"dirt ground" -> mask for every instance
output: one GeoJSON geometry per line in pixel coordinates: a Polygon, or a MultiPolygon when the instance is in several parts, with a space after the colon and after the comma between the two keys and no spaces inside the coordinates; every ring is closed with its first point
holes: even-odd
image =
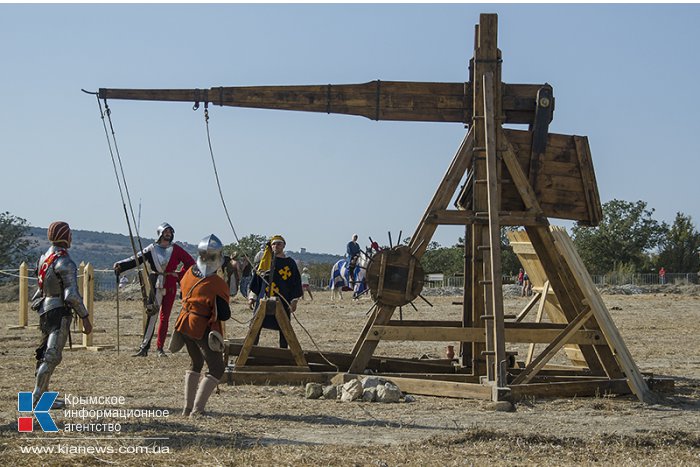
{"type": "MultiPolygon", "coordinates": [[[[67,424],[119,424],[120,432],[60,431],[56,434],[42,433],[35,421],[33,433],[18,433],[17,392],[33,390],[34,349],[39,341],[38,319],[30,312],[30,326],[25,329],[7,329],[18,322],[18,303],[0,303],[0,465],[92,465],[101,463],[124,465],[466,465],[481,463],[508,465],[612,463],[616,465],[700,465],[700,296],[657,293],[644,295],[607,295],[603,297],[641,371],[675,378],[675,394],[664,395],[659,404],[645,405],[630,396],[528,400],[517,403],[515,412],[494,412],[490,402],[421,396],[413,403],[384,404],[305,399],[303,386],[220,386],[220,394],[214,394],[207,405],[212,415],[193,419],[181,417],[182,381],[190,360],[184,351],[166,358],[130,358],[138,344],[141,321],[138,301],[120,302],[120,351],[67,350],[52,380],[51,390],[82,397],[123,397],[124,405],[75,403],[71,408],[92,410],[111,409],[169,411],[169,416],[84,418],[51,411],[60,429],[67,424]],[[54,454],[23,452],[33,447],[55,448],[54,454]]],[[[331,302],[328,292],[315,292],[315,301],[302,301],[293,325],[304,349],[316,349],[300,322],[321,350],[349,352],[365,322],[370,300],[331,302]]],[[[430,296],[433,308],[417,302],[418,311],[404,307],[404,319],[460,319],[460,307],[451,303],[460,297],[430,296]]],[[[95,302],[95,345],[117,345],[115,301],[95,302]]],[[[411,343],[381,343],[375,354],[400,357],[444,356],[445,343],[411,343]]],[[[235,321],[228,322],[227,337],[242,338],[250,315],[239,296],[233,307],[235,321]]],[[[505,298],[506,313],[517,313],[527,302],[526,298],[505,298]]],[[[261,345],[277,346],[276,331],[263,330],[261,345]]],[[[75,332],[75,344],[82,338],[75,332]]]]}

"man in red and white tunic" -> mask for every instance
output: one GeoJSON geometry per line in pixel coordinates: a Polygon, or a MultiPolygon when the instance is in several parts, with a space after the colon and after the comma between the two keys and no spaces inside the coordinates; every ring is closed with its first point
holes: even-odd
{"type": "MultiPolygon", "coordinates": [[[[157,336],[157,356],[167,357],[163,349],[168,329],[171,311],[177,292],[177,285],[187,269],[195,263],[194,259],[182,247],[173,243],[174,231],[173,227],[167,223],[161,223],[157,229],[158,240],[142,250],[136,258],[132,257],[115,263],[113,267],[116,274],[129,270],[146,261],[149,265],[150,281],[154,289],[155,301],[160,310],[160,317],[157,336]],[[177,270],[182,263],[182,268],[177,270]]],[[[157,318],[155,314],[149,316],[139,350],[133,356],[147,356],[154,330],[157,318]]]]}

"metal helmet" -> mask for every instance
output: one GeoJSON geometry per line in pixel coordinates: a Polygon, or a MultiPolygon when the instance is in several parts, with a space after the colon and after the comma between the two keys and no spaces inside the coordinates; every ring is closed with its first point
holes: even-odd
{"type": "Polygon", "coordinates": [[[198,245],[198,255],[196,261],[197,267],[205,277],[212,275],[222,266],[224,261],[223,256],[223,244],[215,235],[211,234],[200,241],[198,245]]]}
{"type": "Polygon", "coordinates": [[[175,231],[173,227],[169,224],[166,222],[162,222],[157,228],[157,232],[156,230],[157,236],[157,241],[160,241],[164,231],[167,229],[171,229],[173,232],[173,240],[175,231]]]}

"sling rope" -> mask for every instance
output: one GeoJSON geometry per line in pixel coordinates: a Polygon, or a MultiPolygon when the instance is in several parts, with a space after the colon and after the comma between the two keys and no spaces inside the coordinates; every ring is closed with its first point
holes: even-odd
{"type": "MultiPolygon", "coordinates": [[[[220,198],[228,221],[234,236],[236,242],[240,244],[240,242],[228,211],[222,191],[211,141],[209,123],[208,102],[204,102],[204,115],[207,139],[209,151],[214,173],[220,198]]],[[[339,367],[327,359],[317,344],[313,337],[300,321],[295,313],[291,313],[296,321],[305,332],[320,355],[322,359],[339,371],[339,367]]],[[[277,295],[282,299],[287,306],[291,311],[291,305],[287,299],[282,295],[277,295]]],[[[243,254],[250,265],[254,264],[243,250],[243,254]]],[[[268,286],[271,284],[261,275],[259,275],[260,279],[268,286]]],[[[258,274],[257,273],[253,267],[254,274],[258,274]]],[[[252,322],[252,317],[248,323],[252,322]]],[[[273,276],[270,273],[270,278],[273,276]]]]}
{"type": "MultiPolygon", "coordinates": [[[[136,223],[132,205],[121,158],[111,117],[111,112],[105,99],[105,108],[104,112],[98,96],[97,101],[111,159],[122,203],[135,262],[137,267],[137,271],[141,271],[138,261],[138,255],[131,226],[124,196],[125,192],[135,229],[139,246],[139,251],[143,251],[140,235],[136,223]],[[105,119],[106,114],[113,137],[111,142],[105,119]],[[120,165],[121,179],[120,179],[115,158],[115,152],[120,165]],[[114,145],[114,152],[112,148],[112,141],[114,145]],[[125,186],[122,191],[122,184],[125,186]]],[[[146,287],[150,288],[150,284],[144,284],[144,279],[140,273],[138,274],[141,287],[142,298],[144,306],[147,312],[152,312],[153,305],[150,300],[150,291],[146,291],[146,287]]],[[[143,262],[145,268],[145,262],[143,262]]]]}

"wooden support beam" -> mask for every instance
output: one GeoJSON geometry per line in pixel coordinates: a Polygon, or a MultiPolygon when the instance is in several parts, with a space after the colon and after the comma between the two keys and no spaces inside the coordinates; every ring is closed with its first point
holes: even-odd
{"type": "Polygon", "coordinates": [[[529,313],[540,300],[543,294],[539,293],[535,293],[531,299],[528,303],[515,318],[515,322],[521,322],[529,313]]]}
{"type": "Polygon", "coordinates": [[[632,390],[642,402],[651,402],[656,399],[654,395],[648,388],[633,358],[612,319],[585,266],[575,249],[572,241],[563,229],[553,229],[553,233],[557,246],[564,254],[564,258],[569,267],[574,271],[574,276],[586,299],[589,304],[599,326],[614,354],[621,366],[632,390]]]}
{"type": "Polygon", "coordinates": [[[440,381],[465,383],[480,384],[480,377],[468,374],[454,373],[456,374],[432,373],[409,373],[387,372],[383,373],[382,372],[371,375],[387,379],[390,378],[405,378],[420,379],[440,381]]]}
{"type": "Polygon", "coordinates": [[[364,339],[358,350],[354,355],[353,361],[349,369],[350,373],[362,373],[366,368],[378,344],[378,341],[370,340],[369,337],[372,333],[373,327],[388,323],[395,310],[395,307],[382,305],[378,307],[376,316],[373,322],[373,325],[368,334],[364,339]]]}
{"type": "MultiPolygon", "coordinates": [[[[287,372],[300,373],[309,372],[309,367],[305,367],[296,365],[248,365],[241,367],[234,367],[232,371],[237,372],[278,373],[283,373],[287,372]]],[[[322,370],[325,371],[332,371],[333,369],[329,370],[322,370]]]]}
{"type": "MultiPolygon", "coordinates": [[[[490,210],[487,184],[474,182],[478,180],[487,180],[487,136],[486,119],[490,117],[493,121],[492,126],[500,126],[502,122],[502,90],[500,85],[489,86],[492,97],[488,116],[486,106],[483,76],[490,74],[492,83],[501,83],[501,54],[497,47],[498,19],[496,14],[481,14],[479,22],[475,30],[475,40],[474,55],[470,65],[470,80],[473,84],[473,112],[470,130],[474,131],[474,160],[470,176],[473,181],[471,191],[471,209],[477,212],[486,212],[499,213],[500,206],[490,210]]],[[[481,315],[493,314],[492,295],[483,286],[485,280],[490,280],[491,268],[489,253],[479,249],[490,243],[489,225],[473,225],[470,237],[471,258],[470,273],[464,273],[472,279],[464,288],[471,288],[471,301],[470,308],[472,315],[469,321],[472,326],[483,326],[487,331],[490,342],[472,344],[471,354],[472,360],[471,368],[474,375],[485,375],[488,381],[495,383],[495,350],[491,341],[494,335],[493,320],[482,320],[481,315]]],[[[500,149],[496,141],[492,143],[492,149],[496,151],[500,149]]]]}
{"type": "MultiPolygon", "coordinates": [[[[492,396],[492,390],[491,386],[474,383],[469,383],[412,378],[396,377],[389,375],[383,375],[382,377],[392,382],[399,387],[402,392],[411,394],[446,397],[489,400],[492,396]]],[[[331,380],[335,384],[342,384],[352,379],[356,379],[365,376],[351,373],[337,375],[331,380]]]]}
{"type": "MultiPolygon", "coordinates": [[[[545,281],[544,290],[540,295],[541,297],[536,315],[536,322],[540,323],[544,314],[545,307],[547,300],[549,289],[549,281],[545,281]]],[[[530,365],[534,357],[535,345],[533,342],[529,347],[527,356],[525,362],[526,366],[530,365]]]]}
{"type": "Polygon", "coordinates": [[[502,154],[503,160],[510,174],[514,184],[526,208],[539,218],[542,216],[542,211],[533,188],[529,182],[517,159],[514,148],[505,135],[502,129],[499,128],[500,138],[504,149],[502,154]]]}
{"type": "Polygon", "coordinates": [[[603,216],[598,189],[589,148],[588,141],[586,137],[575,136],[574,138],[576,149],[576,153],[578,157],[581,177],[583,185],[584,196],[586,197],[588,210],[589,225],[598,225],[603,216]]]}
{"type": "Polygon", "coordinates": [[[487,158],[486,169],[489,228],[489,256],[491,280],[491,297],[492,309],[486,311],[493,315],[493,341],[494,339],[496,386],[501,387],[505,386],[506,379],[507,361],[505,352],[504,315],[502,281],[501,250],[500,245],[501,237],[499,217],[500,199],[500,179],[498,171],[499,163],[497,155],[498,148],[496,128],[501,126],[496,124],[495,113],[500,112],[500,108],[495,108],[493,74],[488,72],[483,75],[483,83],[485,118],[485,145],[487,158]]]}
{"type": "MultiPolygon", "coordinates": [[[[488,216],[483,216],[470,210],[436,210],[429,215],[426,222],[437,225],[457,225],[480,224],[489,224],[488,216]]],[[[541,215],[534,214],[529,212],[520,212],[500,211],[498,215],[499,223],[504,226],[546,225],[548,225],[546,218],[541,215]]]]}
{"type": "MultiPolygon", "coordinates": [[[[562,311],[568,322],[576,318],[585,308],[582,295],[578,292],[571,272],[563,262],[563,259],[557,250],[549,228],[541,227],[526,227],[527,234],[536,252],[543,269],[559,301],[562,311]]],[[[600,353],[592,347],[582,346],[580,349],[589,368],[596,374],[606,374],[611,378],[621,377],[621,373],[609,351],[600,353]],[[605,357],[605,364],[600,360],[605,357]]],[[[586,323],[586,326],[592,329],[596,329],[596,323],[586,323]]]]}
{"type": "Polygon", "coordinates": [[[308,363],[305,359],[301,346],[294,332],[288,317],[281,302],[279,300],[275,300],[276,304],[275,315],[280,329],[287,341],[291,352],[297,365],[301,367],[308,367],[308,363]]]}
{"type": "Polygon", "coordinates": [[[235,362],[235,367],[241,367],[245,365],[255,341],[262,328],[263,322],[266,314],[266,310],[268,301],[262,301],[255,314],[251,323],[247,334],[241,349],[235,362]]]}
{"type": "Polygon", "coordinates": [[[532,187],[536,187],[537,177],[541,171],[540,164],[542,158],[546,150],[547,144],[549,125],[552,120],[553,115],[554,103],[553,91],[550,85],[546,84],[538,91],[536,103],[535,119],[531,125],[532,137],[530,160],[529,180],[532,187]]]}
{"type": "MultiPolygon", "coordinates": [[[[412,373],[454,373],[455,369],[450,360],[444,359],[415,359],[378,356],[370,359],[367,368],[374,371],[391,372],[389,371],[412,373]]],[[[288,365],[294,362],[294,358],[290,350],[270,347],[253,346],[249,352],[248,363],[255,365],[288,365]]],[[[347,371],[352,363],[354,356],[348,353],[326,351],[322,352],[316,351],[303,351],[306,361],[316,366],[330,363],[336,366],[336,371],[347,371]]],[[[231,343],[227,345],[230,355],[238,355],[242,348],[243,344],[231,343]]]]}
{"type": "Polygon", "coordinates": [[[607,394],[616,394],[621,395],[630,393],[630,389],[625,379],[601,379],[596,380],[565,382],[556,382],[536,383],[513,385],[509,386],[511,390],[511,397],[515,401],[528,397],[567,397],[600,396],[607,394]]]}
{"type": "Polygon", "coordinates": [[[232,385],[252,384],[257,385],[300,385],[312,382],[324,384],[328,384],[337,373],[333,372],[259,372],[237,371],[226,371],[220,381],[227,384],[232,385]]]}
{"type": "Polygon", "coordinates": [[[545,365],[565,344],[569,343],[572,336],[577,333],[581,326],[589,319],[593,312],[589,308],[570,322],[566,329],[549,344],[540,355],[533,360],[516,378],[512,384],[521,384],[528,383],[545,365]]]}
{"type": "MultiPolygon", "coordinates": [[[[484,328],[480,327],[463,328],[449,327],[407,326],[383,326],[375,325],[367,337],[368,341],[413,341],[436,342],[453,342],[457,341],[474,342],[486,342],[486,334],[484,328]]],[[[508,328],[504,327],[504,341],[510,343],[549,343],[560,337],[567,329],[554,328],[546,329],[508,328]]],[[[565,343],[571,343],[583,345],[592,345],[602,343],[603,337],[601,331],[579,330],[566,337],[565,343]]]]}

